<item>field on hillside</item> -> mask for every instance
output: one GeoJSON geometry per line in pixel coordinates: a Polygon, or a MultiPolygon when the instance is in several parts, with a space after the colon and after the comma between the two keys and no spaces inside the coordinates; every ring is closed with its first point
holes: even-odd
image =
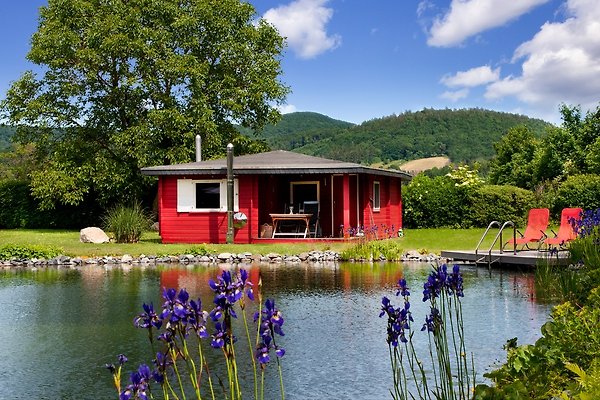
{"type": "Polygon", "coordinates": [[[429,169],[436,168],[442,168],[450,164],[450,158],[443,156],[438,157],[431,157],[412,160],[401,165],[399,169],[415,174],[429,169]]]}

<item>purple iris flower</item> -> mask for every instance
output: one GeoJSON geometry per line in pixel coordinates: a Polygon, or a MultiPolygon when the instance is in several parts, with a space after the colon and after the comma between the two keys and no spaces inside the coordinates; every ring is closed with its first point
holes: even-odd
{"type": "Polygon", "coordinates": [[[384,296],[382,299],[382,308],[379,316],[382,317],[386,314],[388,318],[387,331],[387,343],[397,348],[399,342],[406,343],[408,340],[406,336],[406,331],[410,329],[410,324],[413,320],[412,316],[409,310],[410,308],[410,304],[407,298],[405,298],[404,306],[396,308],[393,306],[388,298],[384,296]]]}
{"type": "Polygon", "coordinates": [[[219,322],[215,322],[215,333],[211,334],[212,338],[210,345],[216,349],[220,349],[224,346],[225,346],[227,335],[227,333],[224,326],[219,322]]]}
{"type": "Polygon", "coordinates": [[[154,310],[152,303],[148,304],[144,303],[143,304],[144,313],[138,315],[134,320],[134,326],[141,328],[150,329],[153,327],[159,330],[162,325],[162,321],[159,317],[154,310]]]}
{"type": "Polygon", "coordinates": [[[208,334],[206,328],[206,319],[208,315],[205,311],[202,310],[201,301],[199,298],[197,301],[193,300],[189,301],[189,329],[193,330],[199,338],[207,338],[208,334]]]}
{"type": "Polygon", "coordinates": [[[270,361],[269,351],[273,348],[277,357],[283,357],[285,354],[285,349],[280,347],[275,344],[275,335],[284,336],[282,328],[284,321],[282,314],[277,308],[273,299],[266,299],[265,306],[260,315],[257,311],[254,316],[254,322],[259,321],[259,332],[262,342],[257,346],[256,357],[261,364],[263,366],[270,361]]]}
{"type": "Polygon", "coordinates": [[[462,275],[460,271],[459,265],[454,264],[452,273],[447,276],[447,287],[450,294],[455,294],[459,297],[464,297],[463,286],[463,279],[462,275]]]}
{"type": "Polygon", "coordinates": [[[396,295],[397,296],[407,297],[410,296],[409,288],[408,288],[406,280],[403,278],[401,278],[398,282],[398,289],[396,295]]]}
{"type": "Polygon", "coordinates": [[[433,333],[437,332],[442,325],[443,321],[440,313],[438,309],[434,307],[431,307],[431,311],[429,315],[427,315],[425,319],[425,323],[420,331],[424,331],[426,330],[433,333]]]}
{"type": "Polygon", "coordinates": [[[447,276],[447,268],[445,264],[431,272],[427,280],[424,284],[423,296],[423,301],[431,300],[439,297],[446,284],[447,276]]]}
{"type": "Polygon", "coordinates": [[[248,272],[241,268],[238,274],[232,275],[230,271],[223,271],[221,275],[215,280],[209,280],[209,285],[215,294],[214,300],[215,308],[209,313],[210,317],[213,321],[217,321],[226,315],[236,318],[238,317],[233,309],[234,304],[243,298],[245,287],[247,296],[250,300],[254,299],[251,282],[248,279],[248,272]]]}
{"type": "Polygon", "coordinates": [[[128,400],[134,398],[143,400],[147,400],[148,396],[147,394],[149,381],[151,373],[150,369],[147,365],[143,364],[138,368],[138,371],[132,372],[130,376],[130,383],[121,393],[119,399],[122,400],[128,400]]]}

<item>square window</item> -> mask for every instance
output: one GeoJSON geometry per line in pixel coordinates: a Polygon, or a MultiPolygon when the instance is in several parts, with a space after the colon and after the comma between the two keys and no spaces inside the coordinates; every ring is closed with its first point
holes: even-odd
{"type": "Polygon", "coordinates": [[[195,209],[219,209],[221,206],[221,199],[220,190],[221,184],[218,182],[204,182],[200,183],[196,183],[196,194],[195,209]]]}

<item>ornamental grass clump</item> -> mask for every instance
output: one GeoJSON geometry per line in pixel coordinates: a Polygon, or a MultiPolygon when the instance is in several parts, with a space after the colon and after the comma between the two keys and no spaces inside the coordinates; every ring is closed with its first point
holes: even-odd
{"type": "Polygon", "coordinates": [[[144,231],[148,230],[151,225],[151,219],[147,213],[139,203],[135,203],[130,207],[123,205],[119,205],[108,211],[104,218],[104,225],[106,230],[113,233],[116,243],[138,243],[144,231]]]}
{"type": "Polygon", "coordinates": [[[423,358],[417,354],[413,342],[415,333],[413,316],[410,310],[410,292],[404,279],[399,280],[396,296],[401,296],[404,304],[396,309],[388,298],[383,296],[380,317],[387,316],[387,335],[392,373],[393,385],[390,394],[394,400],[415,399],[470,399],[475,386],[475,373],[472,359],[468,361],[465,343],[461,299],[464,295],[463,288],[463,279],[457,264],[449,274],[445,264],[432,270],[424,285],[423,301],[429,303],[430,310],[420,330],[427,333],[429,346],[430,372],[426,373],[423,358]]]}
{"type": "MultiPolygon", "coordinates": [[[[281,313],[275,306],[274,300],[266,299],[264,311],[260,307],[253,319],[258,323],[253,344],[246,316],[246,300],[254,301],[254,290],[246,269],[234,274],[226,270],[215,280],[210,280],[209,285],[214,294],[212,311],[203,311],[201,299],[190,299],[189,293],[184,289],[178,290],[164,288],[162,296],[164,301],[160,312],[155,311],[152,304],[143,304],[143,312],[134,318],[134,326],[147,330],[154,357],[152,370],[147,364],[140,365],[138,369],[130,374],[129,384],[123,388],[121,381],[121,367],[127,360],[124,355],[119,355],[119,366],[108,365],[120,400],[139,399],[153,399],[152,387],[159,387],[163,399],[205,398],[209,399],[222,398],[233,400],[243,399],[236,353],[237,338],[234,334],[232,321],[241,313],[249,352],[251,356],[254,384],[253,399],[264,399],[264,372],[271,359],[271,350],[276,356],[279,369],[281,399],[285,398],[279,358],[285,354],[285,350],[276,343],[275,335],[283,336],[282,326],[284,321],[281,313]],[[226,378],[214,374],[217,368],[211,368],[205,353],[211,349],[204,347],[209,347],[222,353],[226,378]],[[260,387],[258,380],[258,364],[260,364],[261,376],[260,387]]],[[[261,302],[259,287],[258,296],[261,302]]]]}

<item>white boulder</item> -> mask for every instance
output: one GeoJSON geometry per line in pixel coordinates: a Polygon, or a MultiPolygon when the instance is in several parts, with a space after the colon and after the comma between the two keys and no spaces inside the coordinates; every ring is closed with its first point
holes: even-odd
{"type": "Polygon", "coordinates": [[[86,243],[106,243],[111,242],[109,238],[103,230],[97,227],[88,227],[80,230],[80,241],[86,243]]]}

